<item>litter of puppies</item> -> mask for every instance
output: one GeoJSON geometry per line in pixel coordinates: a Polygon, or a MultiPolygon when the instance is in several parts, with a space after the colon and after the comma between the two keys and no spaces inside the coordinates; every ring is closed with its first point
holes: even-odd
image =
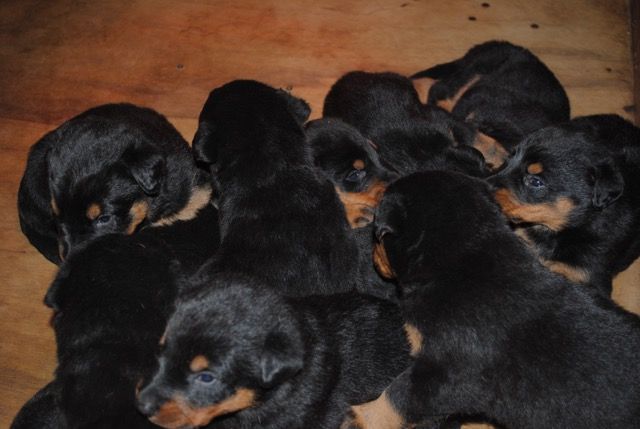
{"type": "Polygon", "coordinates": [[[33,144],[17,197],[22,231],[43,256],[61,267],[44,300],[52,311],[59,361],[54,379],[26,403],[13,422],[12,429],[231,428],[456,428],[468,421],[485,421],[504,428],[640,428],[640,318],[616,305],[610,298],[612,278],[640,256],[640,129],[614,114],[570,118],[568,98],[552,71],[529,50],[506,42],[491,41],[471,48],[463,58],[431,67],[408,77],[393,73],[349,72],[328,89],[321,119],[309,121],[310,105],[292,93],[253,80],[235,80],[212,90],[204,104],[192,148],[159,112],[129,104],[100,105],[69,120],[33,144]],[[434,78],[426,104],[421,103],[411,79],[434,78]]]}

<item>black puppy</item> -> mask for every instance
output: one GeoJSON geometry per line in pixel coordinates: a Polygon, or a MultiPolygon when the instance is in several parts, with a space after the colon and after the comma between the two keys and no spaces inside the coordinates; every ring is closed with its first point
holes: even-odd
{"type": "Polygon", "coordinates": [[[523,141],[501,171],[488,180],[496,187],[496,198],[506,215],[515,225],[518,231],[537,251],[545,264],[552,270],[575,282],[593,285],[606,295],[610,294],[612,277],[629,266],[640,254],[640,160],[638,156],[640,145],[640,130],[620,118],[610,116],[581,117],[564,125],[546,128],[530,135],[523,141]]]}
{"type": "Polygon", "coordinates": [[[487,175],[487,168],[481,154],[470,147],[473,142],[474,131],[470,127],[438,107],[422,105],[410,80],[403,76],[393,73],[370,73],[357,71],[348,73],[339,79],[332,87],[325,100],[323,114],[325,118],[338,118],[351,125],[373,142],[383,164],[388,169],[400,175],[405,175],[428,169],[450,169],[477,176],[487,175]]]}
{"type": "Polygon", "coordinates": [[[18,194],[18,207],[22,230],[33,245],[49,260],[57,264],[78,244],[108,233],[131,234],[144,225],[168,224],[176,220],[192,218],[210,199],[210,186],[206,174],[197,168],[187,143],[166,118],[153,110],[128,104],[109,104],[93,108],[71,119],[39,140],[31,149],[18,194]]]}
{"type": "Polygon", "coordinates": [[[412,78],[427,77],[438,80],[429,88],[428,103],[442,107],[452,113],[454,117],[473,126],[478,132],[473,145],[484,154],[487,161],[496,168],[501,164],[515,145],[527,134],[540,128],[569,120],[570,111],[568,98],[561,84],[547,66],[528,50],[505,41],[489,41],[471,48],[462,58],[448,63],[440,64],[415,74],[412,78]]]}
{"type": "Polygon", "coordinates": [[[392,382],[377,400],[353,408],[352,426],[366,428],[397,428],[450,415],[483,415],[507,428],[607,428],[616,429],[640,427],[640,384],[635,376],[640,370],[640,318],[620,308],[610,300],[578,287],[546,269],[526,245],[509,228],[485,182],[452,172],[428,172],[406,177],[390,185],[376,213],[375,228],[381,242],[376,261],[382,271],[395,276],[404,295],[401,306],[412,340],[413,364],[392,382]]]}
{"type": "Polygon", "coordinates": [[[305,131],[310,145],[314,165],[333,183],[336,191],[345,208],[348,221],[353,228],[360,227],[370,223],[373,219],[373,212],[381,198],[388,183],[398,176],[382,165],[376,150],[376,146],[362,135],[357,129],[339,119],[331,118],[325,118],[312,121],[306,124],[305,131]]]}
{"type": "Polygon", "coordinates": [[[211,279],[215,287],[200,289],[179,303],[169,322],[163,339],[158,371],[139,393],[138,407],[152,422],[166,428],[185,428],[205,426],[213,428],[337,428],[351,404],[375,398],[393,378],[409,364],[408,346],[398,308],[391,303],[354,293],[286,299],[255,279],[224,275],[211,279]]]}
{"type": "Polygon", "coordinates": [[[310,111],[305,102],[285,92],[255,81],[240,80],[231,82],[212,91],[201,112],[198,130],[194,138],[193,149],[197,160],[209,165],[219,198],[221,247],[204,274],[219,271],[244,273],[260,279],[288,295],[303,295],[340,292],[368,286],[358,281],[357,246],[351,236],[344,210],[330,182],[318,174],[313,167],[302,126],[310,111]]]}
{"type": "Polygon", "coordinates": [[[69,256],[46,295],[45,303],[55,310],[53,325],[56,336],[58,360],[54,383],[57,387],[53,397],[68,428],[144,428],[153,427],[146,418],[138,413],[135,406],[136,383],[153,372],[155,365],[155,351],[173,305],[177,290],[178,274],[169,249],[159,240],[144,234],[131,237],[113,234],[98,238],[69,256]]]}

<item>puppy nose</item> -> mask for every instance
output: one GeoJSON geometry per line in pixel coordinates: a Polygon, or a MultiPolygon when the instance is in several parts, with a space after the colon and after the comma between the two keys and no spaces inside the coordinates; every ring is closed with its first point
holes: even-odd
{"type": "Polygon", "coordinates": [[[147,417],[153,416],[157,412],[157,407],[154,401],[149,396],[145,395],[139,395],[137,399],[137,407],[140,412],[147,417]]]}

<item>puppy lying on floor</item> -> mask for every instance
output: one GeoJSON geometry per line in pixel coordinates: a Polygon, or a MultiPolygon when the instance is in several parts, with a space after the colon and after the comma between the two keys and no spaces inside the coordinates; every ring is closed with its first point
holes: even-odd
{"type": "Polygon", "coordinates": [[[429,88],[428,104],[440,106],[453,114],[459,121],[469,124],[477,131],[474,146],[484,154],[487,161],[495,168],[499,167],[512,149],[525,135],[543,127],[569,120],[570,111],[568,98],[561,84],[547,66],[527,49],[503,41],[489,41],[471,48],[462,58],[448,63],[440,64],[415,74],[412,79],[427,77],[438,80],[429,88]]]}
{"type": "Polygon", "coordinates": [[[402,321],[397,306],[382,300],[353,293],[299,298],[284,298],[256,279],[222,275],[211,279],[213,287],[201,288],[180,300],[163,337],[158,371],[142,388],[138,396],[138,407],[152,422],[166,428],[210,427],[221,428],[246,428],[265,427],[277,429],[337,428],[348,410],[349,405],[375,398],[393,378],[409,364],[408,345],[402,329],[402,321]]]}
{"type": "Polygon", "coordinates": [[[450,415],[483,415],[507,428],[595,428],[626,429],[640,426],[640,384],[636,376],[640,371],[640,318],[623,310],[611,301],[578,287],[546,269],[526,245],[508,227],[487,185],[482,181],[451,172],[430,172],[408,176],[390,185],[376,213],[375,227],[380,243],[376,253],[376,261],[380,271],[396,278],[403,295],[401,306],[412,346],[413,364],[387,387],[377,400],[353,408],[353,416],[343,427],[376,428],[397,428],[450,415]]]}
{"type": "Polygon", "coordinates": [[[371,288],[358,276],[358,246],[351,236],[344,210],[332,185],[313,168],[309,149],[302,126],[311,111],[305,101],[256,81],[239,80],[228,83],[210,93],[201,113],[197,132],[194,138],[193,149],[197,160],[209,165],[219,200],[221,243],[220,249],[207,268],[202,270],[203,277],[219,271],[242,273],[257,278],[287,295],[325,294],[371,288]]]}
{"type": "Polygon", "coordinates": [[[108,104],[93,108],[71,119],[47,134],[32,146],[18,194],[18,208],[22,230],[32,244],[48,259],[57,264],[78,244],[109,233],[131,234],[145,225],[159,225],[192,218],[210,199],[211,190],[207,175],[196,167],[187,143],[166,118],[153,110],[128,104],[108,104]]]}
{"type": "Polygon", "coordinates": [[[612,277],[629,266],[640,254],[640,129],[612,114],[578,118],[562,125],[546,128],[530,135],[523,141],[501,171],[488,180],[496,187],[496,198],[506,215],[515,225],[517,231],[537,252],[546,266],[574,282],[591,285],[608,297],[611,293],[612,277]]]}
{"type": "Polygon", "coordinates": [[[55,428],[84,429],[112,429],[116,428],[139,429],[155,427],[135,408],[135,391],[137,383],[154,371],[156,347],[173,305],[179,275],[171,257],[171,251],[159,240],[142,233],[131,237],[113,234],[98,238],[72,254],[62,265],[60,271],[48,292],[45,302],[56,311],[52,322],[56,335],[58,362],[54,381],[27,403],[14,423],[14,429],[40,429],[39,422],[65,422],[55,428]]]}

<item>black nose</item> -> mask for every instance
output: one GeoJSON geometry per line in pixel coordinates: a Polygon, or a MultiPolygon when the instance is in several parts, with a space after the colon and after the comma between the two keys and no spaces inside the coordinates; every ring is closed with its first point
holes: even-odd
{"type": "Polygon", "coordinates": [[[152,416],[156,413],[158,408],[154,399],[148,395],[140,394],[137,399],[137,407],[140,412],[144,415],[148,417],[152,416]]]}

